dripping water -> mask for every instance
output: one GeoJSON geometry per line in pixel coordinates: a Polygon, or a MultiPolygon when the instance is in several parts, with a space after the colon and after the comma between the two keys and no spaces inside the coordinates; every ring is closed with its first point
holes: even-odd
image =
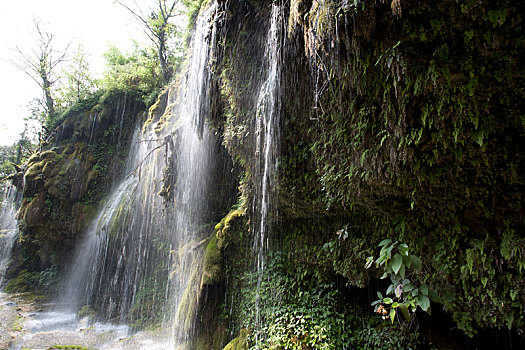
{"type": "Polygon", "coordinates": [[[259,91],[256,109],[256,196],[254,202],[254,211],[256,219],[254,246],[256,257],[257,283],[255,316],[257,327],[261,326],[260,312],[261,286],[265,265],[265,253],[268,243],[268,237],[270,226],[270,220],[275,219],[276,199],[273,192],[277,184],[277,165],[279,153],[279,140],[280,102],[279,97],[281,86],[281,44],[282,8],[274,3],[272,7],[271,22],[266,43],[265,59],[268,69],[266,78],[259,91]]]}
{"type": "Polygon", "coordinates": [[[98,112],[96,112],[92,114],[89,116],[93,119],[91,127],[89,143],[87,144],[91,145],[95,128],[96,127],[96,123],[98,119],[98,112]]]}

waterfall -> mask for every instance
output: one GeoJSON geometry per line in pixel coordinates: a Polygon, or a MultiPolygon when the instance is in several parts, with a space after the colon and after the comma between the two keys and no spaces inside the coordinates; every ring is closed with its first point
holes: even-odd
{"type": "Polygon", "coordinates": [[[17,204],[18,198],[16,188],[12,185],[8,185],[5,191],[5,195],[3,198],[3,202],[0,203],[0,287],[2,286],[5,273],[8,266],[10,255],[18,234],[18,227],[16,218],[17,204]]]}
{"type": "Polygon", "coordinates": [[[281,46],[282,8],[275,4],[272,5],[271,22],[266,43],[265,59],[268,69],[266,78],[262,84],[259,91],[256,109],[256,148],[255,155],[256,163],[255,167],[256,195],[254,201],[255,230],[254,251],[256,255],[257,283],[255,319],[258,326],[260,325],[260,293],[262,278],[265,267],[265,253],[268,243],[268,236],[271,220],[275,220],[275,210],[276,199],[274,195],[274,191],[277,185],[277,165],[279,154],[279,140],[280,102],[279,98],[281,86],[281,46]]]}
{"type": "Polygon", "coordinates": [[[198,17],[194,34],[186,73],[183,77],[174,112],[180,125],[178,129],[179,145],[175,162],[176,184],[174,190],[176,234],[178,238],[178,244],[169,289],[172,306],[171,321],[173,329],[175,346],[180,349],[186,348],[195,331],[194,319],[196,315],[196,308],[199,302],[201,283],[202,255],[202,247],[204,240],[208,235],[202,226],[210,221],[209,215],[206,214],[209,203],[209,184],[214,180],[211,176],[212,163],[217,157],[213,146],[216,142],[215,137],[205,123],[209,105],[208,88],[210,74],[209,67],[209,60],[211,49],[209,42],[213,42],[214,31],[210,21],[218,5],[214,4],[198,17]]]}
{"type": "Polygon", "coordinates": [[[213,36],[211,19],[217,7],[213,3],[198,18],[194,32],[186,71],[178,83],[170,87],[166,110],[162,116],[151,116],[151,123],[147,123],[143,131],[137,130],[134,135],[126,168],[126,176],[105,201],[75,252],[58,303],[74,311],[85,306],[93,307],[104,319],[122,322],[139,319],[145,314],[162,314],[165,321],[171,325],[170,347],[182,346],[191,339],[195,329],[193,324],[201,286],[202,249],[210,232],[202,228],[210,221],[208,193],[212,164],[216,159],[216,137],[205,124],[208,100],[210,42],[213,36]]]}

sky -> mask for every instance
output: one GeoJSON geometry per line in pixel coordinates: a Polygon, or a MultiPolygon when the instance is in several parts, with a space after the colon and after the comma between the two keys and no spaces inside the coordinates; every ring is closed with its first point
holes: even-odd
{"type": "Polygon", "coordinates": [[[80,43],[88,55],[91,69],[95,75],[101,75],[105,65],[103,54],[111,44],[124,51],[132,48],[131,39],[143,42],[147,40],[138,23],[133,20],[128,12],[112,0],[4,0],[0,6],[0,87],[0,145],[9,145],[15,142],[24,128],[24,118],[28,116],[27,105],[32,99],[41,97],[42,93],[39,87],[32,79],[12,65],[9,61],[16,59],[17,55],[14,50],[15,44],[22,49],[31,47],[31,32],[34,28],[33,19],[38,19],[46,30],[53,34],[58,48],[64,47],[71,42],[71,49],[76,49],[80,43]]]}

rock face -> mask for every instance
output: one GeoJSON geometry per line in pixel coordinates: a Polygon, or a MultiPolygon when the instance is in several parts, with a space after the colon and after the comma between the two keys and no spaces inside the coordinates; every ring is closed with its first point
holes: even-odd
{"type": "MultiPolygon", "coordinates": [[[[386,238],[406,244],[422,261],[423,270],[411,271],[409,280],[435,291],[433,309],[444,308],[446,320],[472,337],[481,329],[506,329],[522,334],[524,329],[524,303],[525,243],[522,206],[524,181],[518,175],[523,165],[523,107],[515,103],[524,93],[523,45],[515,42],[523,39],[523,11],[511,1],[461,4],[450,1],[428,2],[381,1],[294,1],[283,6],[284,25],[282,48],[280,148],[277,181],[272,185],[278,193],[268,255],[285,257],[271,273],[268,288],[287,290],[274,301],[250,281],[246,268],[255,257],[252,247],[255,218],[252,208],[257,186],[262,180],[255,167],[257,126],[255,122],[257,93],[265,71],[264,54],[272,2],[221,1],[217,51],[215,55],[215,84],[218,112],[211,114],[215,124],[223,131],[225,146],[242,167],[241,200],[245,215],[233,218],[234,226],[225,237],[224,262],[229,300],[236,329],[253,326],[256,317],[264,317],[266,337],[311,346],[308,339],[280,333],[283,320],[274,318],[271,313],[296,311],[319,285],[332,284],[328,291],[349,297],[332,309],[334,319],[349,314],[341,310],[353,303],[348,293],[363,294],[356,289],[341,288],[341,283],[384,292],[389,285],[375,287],[382,268],[364,269],[367,257],[380,254],[379,243],[386,238]],[[255,316],[254,292],[267,307],[255,316]]],[[[326,321],[320,314],[301,312],[319,326],[326,321]]],[[[343,335],[332,333],[326,337],[345,339],[343,335]]]]}
{"type": "Polygon", "coordinates": [[[146,108],[140,101],[123,95],[114,94],[99,101],[98,105],[66,113],[63,120],[52,134],[46,144],[41,145],[42,151],[35,154],[27,161],[24,171],[17,176],[15,182],[23,194],[23,200],[17,215],[20,228],[20,242],[15,248],[15,261],[7,278],[12,278],[24,269],[35,272],[34,278],[38,279],[37,274],[41,271],[51,271],[49,278],[56,278],[57,270],[63,270],[68,254],[93,217],[98,203],[112,186],[113,179],[123,171],[122,165],[127,155],[129,142],[141,113],[146,108]]]}

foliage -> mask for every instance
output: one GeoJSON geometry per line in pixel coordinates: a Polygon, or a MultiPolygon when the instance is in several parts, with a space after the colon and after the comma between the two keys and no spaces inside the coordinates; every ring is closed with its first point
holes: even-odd
{"type": "Polygon", "coordinates": [[[16,150],[16,144],[9,146],[0,146],[0,181],[9,175],[13,173],[15,169],[13,165],[16,164],[17,153],[16,150]]]}
{"type": "Polygon", "coordinates": [[[5,291],[11,293],[25,292],[33,290],[38,286],[39,276],[39,272],[31,272],[27,270],[22,270],[16,278],[10,279],[8,283],[5,288],[5,291]]]}
{"type": "Polygon", "coordinates": [[[242,293],[240,315],[236,315],[242,320],[242,326],[253,328],[251,336],[253,349],[344,349],[349,343],[350,332],[348,332],[349,314],[337,309],[337,292],[331,284],[322,284],[314,287],[315,283],[309,288],[297,282],[293,275],[287,274],[284,270],[284,262],[282,253],[275,252],[269,261],[270,266],[264,271],[259,284],[257,274],[246,272],[242,278],[245,284],[242,293]],[[253,327],[261,321],[262,328],[253,327]],[[257,337],[258,343],[254,343],[257,337]],[[255,312],[259,308],[258,314],[255,312]]]}
{"type": "MultiPolygon", "coordinates": [[[[430,299],[439,303],[439,298],[436,293],[423,284],[416,286],[413,278],[414,274],[422,269],[422,262],[417,256],[410,254],[408,245],[404,243],[394,242],[388,238],[379,243],[381,250],[379,256],[375,261],[376,267],[381,267],[384,272],[382,278],[390,277],[392,283],[388,287],[385,298],[380,292],[376,292],[380,300],[373,301],[372,306],[375,306],[375,312],[382,315],[383,319],[387,318],[387,314],[393,324],[396,316],[396,310],[400,312],[406,322],[411,322],[411,316],[410,312],[414,313],[418,307],[426,312],[430,313],[430,299]]],[[[372,256],[367,259],[366,269],[371,266],[374,259],[372,256]]]]}
{"type": "Polygon", "coordinates": [[[92,77],[88,61],[89,57],[82,45],[79,45],[73,57],[68,61],[68,65],[61,70],[62,82],[56,90],[56,96],[57,104],[62,111],[78,102],[87,98],[98,89],[99,82],[92,77]]]}
{"type": "Polygon", "coordinates": [[[187,37],[185,41],[188,45],[189,37],[190,33],[194,28],[198,15],[202,7],[206,5],[210,0],[183,0],[182,2],[186,9],[187,24],[186,33],[187,37]]]}
{"type": "Polygon", "coordinates": [[[400,350],[405,349],[409,350],[425,348],[428,346],[425,342],[421,340],[421,335],[416,331],[407,332],[387,325],[386,323],[376,324],[375,320],[368,319],[366,323],[370,326],[358,330],[354,335],[352,339],[355,348],[366,350],[385,350],[396,349],[400,350]]]}
{"type": "Polygon", "coordinates": [[[168,83],[172,76],[173,72],[171,64],[175,57],[174,53],[180,50],[180,41],[176,39],[180,38],[179,30],[173,19],[179,17],[179,0],[155,0],[152,6],[143,5],[141,6],[136,2],[129,6],[127,0],[116,0],[117,3],[130,12],[133,16],[142,26],[145,33],[153,44],[155,52],[156,62],[159,65],[161,85],[168,83]]]}
{"type": "Polygon", "coordinates": [[[102,80],[102,85],[109,91],[138,93],[142,98],[146,105],[153,104],[162,86],[162,82],[159,69],[155,59],[155,56],[151,49],[140,48],[136,42],[133,52],[127,53],[123,53],[116,46],[111,46],[104,55],[107,63],[107,69],[102,80]]]}
{"type": "Polygon", "coordinates": [[[7,293],[8,292],[12,293],[33,291],[37,290],[46,291],[50,291],[52,287],[54,287],[57,281],[57,266],[52,266],[40,272],[36,271],[29,271],[26,269],[20,271],[18,275],[14,278],[10,279],[5,289],[7,293]]]}
{"type": "MultiPolygon", "coordinates": [[[[424,2],[415,4],[403,3],[402,17],[391,17],[392,9],[377,3],[359,1],[360,6],[344,1],[319,1],[309,9],[307,2],[293,1],[298,6],[289,35],[294,39],[302,32],[311,71],[316,82],[310,92],[315,105],[313,110],[289,111],[295,117],[293,123],[309,133],[310,154],[323,191],[322,197],[331,215],[346,216],[351,227],[365,215],[369,230],[356,224],[359,237],[367,237],[368,242],[361,247],[365,252],[386,236],[410,245],[411,255],[422,257],[424,269],[408,278],[420,293],[423,284],[440,293],[443,304],[463,331],[472,336],[478,328],[523,327],[523,309],[516,300],[524,300],[521,263],[523,236],[521,198],[523,183],[516,175],[523,162],[522,152],[515,146],[523,142],[523,108],[513,102],[523,91],[523,68],[516,59],[519,49],[511,42],[523,42],[523,33],[507,19],[518,15],[520,9],[510,1],[457,4],[442,1],[438,7],[424,2]],[[309,115],[316,121],[308,123],[304,118],[309,115]],[[351,29],[344,23],[356,23],[351,29]]],[[[302,186],[307,177],[287,172],[283,178],[287,189],[302,186]]],[[[295,144],[291,143],[286,153],[288,163],[299,169],[295,144]]],[[[334,254],[349,254],[355,246],[336,242],[332,246],[334,254]]],[[[397,256],[395,267],[389,274],[397,278],[404,264],[397,256]]],[[[348,265],[354,264],[361,255],[353,255],[348,265]]],[[[390,259],[384,268],[393,269],[390,259]]]]}

